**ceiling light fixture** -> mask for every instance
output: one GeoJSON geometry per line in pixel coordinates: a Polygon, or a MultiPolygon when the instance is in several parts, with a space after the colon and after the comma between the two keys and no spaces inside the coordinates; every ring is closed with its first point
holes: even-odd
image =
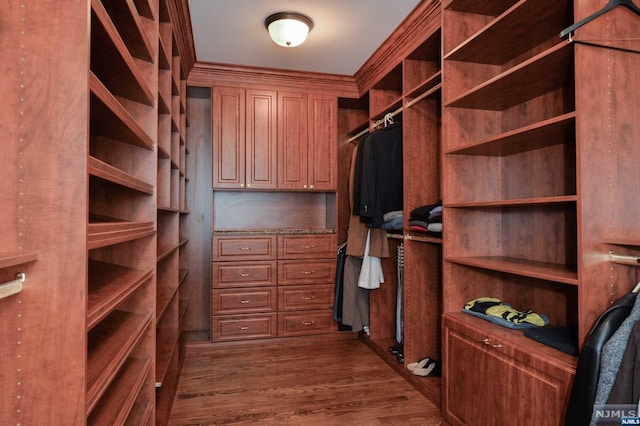
{"type": "Polygon", "coordinates": [[[280,46],[289,47],[294,47],[303,43],[306,39],[309,32],[313,27],[313,22],[308,16],[293,12],[281,12],[270,15],[265,21],[265,25],[273,41],[280,46]]]}

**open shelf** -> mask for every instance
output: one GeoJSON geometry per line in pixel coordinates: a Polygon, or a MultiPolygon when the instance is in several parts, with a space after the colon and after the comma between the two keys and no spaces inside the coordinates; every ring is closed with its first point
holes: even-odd
{"type": "Polygon", "coordinates": [[[92,7],[98,9],[97,3],[101,3],[110,17],[111,16],[119,34],[130,52],[132,56],[136,57],[149,62],[153,61],[153,50],[150,42],[143,27],[142,18],[132,2],[128,1],[105,1],[104,3],[99,0],[92,0],[92,7]]]}
{"type": "Polygon", "coordinates": [[[25,252],[0,252],[0,269],[9,268],[26,264],[32,262],[37,261],[39,256],[38,252],[30,251],[25,252]]]}
{"type": "Polygon", "coordinates": [[[481,84],[450,101],[444,106],[449,107],[479,109],[500,111],[563,87],[572,79],[573,50],[571,45],[565,44],[559,44],[481,84]],[[544,74],[544,78],[539,77],[544,74]]]}
{"type": "Polygon", "coordinates": [[[153,317],[150,313],[145,316],[122,311],[114,311],[88,333],[87,382],[87,411],[91,412],[120,370],[125,361],[147,328],[151,325],[153,317]]]}
{"type": "Polygon", "coordinates": [[[105,393],[100,403],[92,410],[88,420],[88,424],[97,425],[113,425],[124,424],[133,410],[134,405],[151,370],[152,360],[148,358],[141,359],[137,358],[128,358],[123,365],[120,371],[105,393]]]}
{"type": "Polygon", "coordinates": [[[88,223],[88,250],[109,246],[146,237],[152,235],[156,232],[155,227],[155,222],[101,222],[97,223],[88,223]]]}
{"type": "Polygon", "coordinates": [[[139,288],[151,279],[153,275],[153,270],[140,271],[122,266],[90,259],[89,262],[89,282],[88,286],[89,292],[87,306],[87,330],[91,330],[97,323],[103,319],[119,305],[135,292],[139,288]]]}
{"type": "Polygon", "coordinates": [[[503,257],[476,256],[474,257],[446,257],[445,260],[452,263],[508,273],[523,276],[574,285],[578,284],[577,272],[565,265],[556,264],[545,262],[539,262],[526,259],[503,257]]]}
{"type": "Polygon", "coordinates": [[[89,156],[88,172],[91,175],[122,186],[150,195],[154,194],[155,190],[153,185],[145,182],[130,175],[117,168],[110,165],[94,157],[89,156]]]}
{"type": "Polygon", "coordinates": [[[154,149],[154,141],[123,106],[118,101],[101,82],[93,72],[90,75],[91,105],[91,132],[150,150],[154,149]]]}
{"type": "Polygon", "coordinates": [[[570,14],[568,10],[567,2],[561,1],[548,2],[539,0],[521,0],[480,31],[445,56],[446,60],[502,65],[546,41],[555,37],[558,43],[562,42],[557,36],[558,28],[568,25],[567,18],[570,14]]]}
{"type": "Polygon", "coordinates": [[[91,29],[91,69],[113,94],[128,99],[150,106],[155,103],[155,96],[141,71],[129,51],[127,46],[122,39],[107,12],[99,0],[92,0],[91,29]]]}

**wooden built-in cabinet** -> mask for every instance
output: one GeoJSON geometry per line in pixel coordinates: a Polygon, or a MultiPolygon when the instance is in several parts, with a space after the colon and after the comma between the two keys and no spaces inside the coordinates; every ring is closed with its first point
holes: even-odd
{"type": "Polygon", "coordinates": [[[213,189],[276,189],[276,145],[277,116],[276,105],[277,99],[275,91],[249,89],[230,87],[214,87],[212,91],[213,137],[213,189]]]}
{"type": "MultiPolygon", "coordinates": [[[[635,284],[632,272],[608,264],[606,238],[621,233],[638,234],[625,220],[630,207],[627,198],[615,189],[628,177],[613,180],[612,171],[637,161],[636,149],[629,151],[617,142],[638,131],[638,103],[636,83],[624,88],[638,55],[597,46],[580,46],[559,38],[558,34],[574,20],[596,11],[599,6],[587,1],[544,2],[529,0],[475,3],[462,0],[443,1],[443,158],[445,239],[444,243],[443,306],[446,327],[444,345],[445,363],[443,417],[453,424],[474,424],[478,418],[487,418],[487,424],[508,424],[525,421],[535,411],[537,424],[562,424],[576,359],[525,337],[521,331],[509,330],[459,312],[467,301],[483,296],[496,297],[518,309],[547,314],[551,325],[577,327],[577,341],[582,343],[598,315],[635,284]],[[478,371],[471,371],[459,359],[464,352],[488,368],[479,374],[488,381],[493,373],[515,380],[529,390],[526,400],[505,398],[502,391],[510,387],[509,382],[486,386],[483,393],[477,393],[478,371]],[[474,397],[476,409],[460,405],[460,397],[474,397]],[[599,206],[608,206],[602,216],[597,214],[599,206]],[[601,105],[608,105],[604,115],[601,105]]],[[[577,37],[602,41],[617,38],[604,29],[608,19],[616,19],[616,32],[625,33],[638,26],[624,13],[616,12],[607,18],[595,21],[577,32],[577,37]]]]}
{"type": "MultiPolygon", "coordinates": [[[[440,8],[438,4],[425,5],[416,10],[422,23],[419,33],[408,36],[403,49],[385,67],[358,100],[339,99],[341,121],[350,123],[344,139],[357,142],[384,125],[386,114],[393,114],[393,124],[402,126],[403,138],[403,200],[404,228],[389,234],[390,257],[382,260],[385,281],[380,288],[370,292],[370,314],[369,335],[361,334],[361,338],[399,373],[435,403],[439,403],[441,382],[440,377],[418,377],[404,367],[425,357],[441,360],[441,311],[442,239],[439,234],[423,234],[409,230],[409,217],[411,210],[421,206],[433,204],[442,198],[441,175],[441,54],[440,8]],[[389,346],[398,346],[396,339],[397,275],[397,255],[400,244],[403,256],[403,287],[402,291],[403,319],[402,340],[404,363],[399,363],[394,355],[388,351],[389,346]]],[[[356,144],[352,142],[352,149],[356,149],[356,144]]]]}
{"type": "Polygon", "coordinates": [[[335,234],[302,235],[248,234],[239,232],[214,234],[212,239],[211,322],[211,340],[215,342],[331,333],[337,329],[332,319],[337,244],[335,234]]]}
{"type": "Polygon", "coordinates": [[[3,149],[3,174],[15,164],[17,174],[1,179],[11,215],[1,217],[7,253],[0,255],[1,279],[19,271],[27,273],[22,292],[0,301],[3,329],[2,376],[12,398],[2,398],[3,421],[15,424],[125,424],[148,425],[167,421],[166,412],[156,413],[156,382],[174,380],[179,373],[176,361],[169,362],[170,355],[177,353],[179,265],[179,244],[188,238],[188,230],[181,228],[179,215],[186,214],[186,198],[180,198],[182,153],[186,156],[184,137],[184,100],[179,93],[187,84],[180,72],[180,59],[169,25],[171,0],[104,1],[96,0],[76,2],[21,2],[20,7],[1,7],[10,34],[23,34],[23,40],[3,36],[2,51],[7,63],[23,65],[8,72],[3,92],[2,114],[8,118],[8,142],[3,149]],[[16,319],[4,318],[5,312],[16,319]],[[15,110],[19,98],[21,110],[15,110]]]}
{"type": "Polygon", "coordinates": [[[337,149],[337,96],[302,92],[280,91],[213,86],[212,94],[213,152],[212,157],[213,171],[213,189],[258,190],[332,191],[337,189],[336,155],[337,149]]]}

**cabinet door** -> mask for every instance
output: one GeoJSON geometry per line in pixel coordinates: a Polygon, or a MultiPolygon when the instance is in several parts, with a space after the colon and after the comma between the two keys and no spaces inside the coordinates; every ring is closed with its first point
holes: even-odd
{"type": "MultiPolygon", "coordinates": [[[[480,332],[481,329],[471,329],[462,324],[467,320],[453,321],[448,316],[445,320],[444,341],[445,353],[443,399],[443,416],[451,425],[477,425],[480,418],[483,425],[492,426],[522,424],[532,421],[537,425],[558,426],[564,424],[563,415],[572,375],[564,369],[560,368],[543,356],[538,357],[530,347],[519,347],[505,339],[504,335],[480,332]]],[[[531,346],[540,345],[533,342],[531,346]]]]}
{"type": "Polygon", "coordinates": [[[236,189],[245,187],[245,89],[234,88],[214,87],[212,93],[212,137],[213,141],[212,154],[213,169],[212,174],[212,188],[232,188],[236,189]]]}
{"type": "Polygon", "coordinates": [[[309,124],[308,157],[308,179],[309,189],[328,191],[337,189],[337,105],[337,97],[319,94],[311,94],[309,98],[309,124]]]}
{"type": "Polygon", "coordinates": [[[276,138],[277,131],[276,118],[277,110],[276,106],[277,96],[275,91],[255,90],[247,90],[246,131],[246,156],[245,160],[246,174],[246,188],[276,189],[276,165],[277,161],[276,152],[277,145],[276,138]]]}
{"type": "Polygon", "coordinates": [[[308,189],[307,172],[307,162],[308,114],[307,95],[302,93],[278,92],[278,189],[303,190],[308,189]]]}

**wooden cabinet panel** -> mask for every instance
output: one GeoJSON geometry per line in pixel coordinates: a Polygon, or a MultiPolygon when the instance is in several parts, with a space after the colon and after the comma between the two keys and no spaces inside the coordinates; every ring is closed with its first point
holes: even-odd
{"type": "Polygon", "coordinates": [[[327,258],[335,258],[337,249],[337,238],[335,234],[329,235],[298,236],[284,235],[278,236],[278,259],[327,258]]]}
{"type": "Polygon", "coordinates": [[[307,180],[308,118],[308,104],[307,95],[303,93],[279,92],[278,97],[278,180],[277,185],[278,189],[306,190],[308,186],[307,180]]]}
{"type": "Polygon", "coordinates": [[[211,272],[212,288],[225,288],[248,287],[271,286],[276,284],[277,274],[277,266],[276,261],[254,261],[252,262],[213,262],[211,272]]]}
{"type": "Polygon", "coordinates": [[[255,314],[230,316],[212,317],[211,322],[211,333],[212,341],[227,341],[251,339],[276,337],[277,333],[277,314],[273,313],[266,313],[264,314],[255,314]]]}
{"type": "Polygon", "coordinates": [[[212,239],[212,260],[217,261],[268,260],[275,259],[276,253],[276,235],[262,236],[218,236],[214,235],[212,239]]]}
{"type": "Polygon", "coordinates": [[[309,94],[309,125],[307,169],[308,189],[328,191],[337,189],[337,116],[338,106],[336,97],[319,94],[309,94]]]}
{"type": "Polygon", "coordinates": [[[214,87],[212,93],[212,137],[213,141],[212,154],[212,161],[213,167],[212,176],[214,188],[230,188],[237,189],[245,187],[245,116],[246,102],[244,89],[221,87],[214,87]]]}
{"type": "Polygon", "coordinates": [[[247,90],[246,97],[247,106],[246,115],[246,155],[245,159],[246,181],[246,188],[261,189],[276,189],[276,168],[277,160],[276,153],[277,145],[276,141],[277,129],[276,123],[277,111],[276,104],[277,100],[276,91],[256,90],[247,90]]]}
{"type": "Polygon", "coordinates": [[[334,296],[334,285],[305,285],[303,286],[298,286],[282,287],[278,288],[278,310],[283,311],[299,310],[318,309],[325,309],[332,308],[334,296]]]}
{"type": "Polygon", "coordinates": [[[218,314],[229,314],[276,311],[276,300],[277,294],[275,286],[270,288],[247,289],[215,290],[212,291],[212,310],[218,314]]]}
{"type": "Polygon", "coordinates": [[[494,327],[484,327],[484,322],[473,317],[478,326],[471,326],[461,313],[445,316],[444,347],[446,363],[444,364],[443,417],[453,425],[473,425],[481,418],[484,425],[512,425],[514,419],[535,419],[535,425],[562,425],[572,374],[570,366],[561,364],[545,354],[550,348],[538,351],[537,347],[541,345],[534,342],[522,344],[504,338],[504,330],[492,333],[494,327]]]}
{"type": "Polygon", "coordinates": [[[318,284],[331,283],[335,282],[336,262],[333,260],[321,260],[317,261],[305,260],[283,260],[278,262],[278,285],[318,284]]]}
{"type": "Polygon", "coordinates": [[[282,337],[285,336],[307,335],[328,333],[336,329],[335,325],[332,320],[332,310],[319,310],[317,311],[310,311],[290,313],[278,313],[278,335],[282,337]]]}

